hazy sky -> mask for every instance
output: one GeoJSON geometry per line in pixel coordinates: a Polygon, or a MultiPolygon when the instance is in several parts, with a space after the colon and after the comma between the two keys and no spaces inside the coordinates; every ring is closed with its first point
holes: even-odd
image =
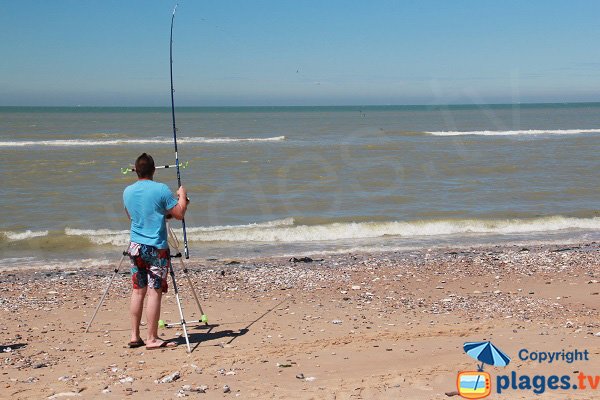
{"type": "MultiPolygon", "coordinates": [[[[181,0],[175,18],[174,60],[176,105],[334,105],[600,101],[600,1],[499,1],[417,0],[413,1],[287,0],[201,1],[181,0]]],[[[134,105],[169,106],[169,30],[173,1],[92,1],[0,0],[0,105],[134,105]]]]}

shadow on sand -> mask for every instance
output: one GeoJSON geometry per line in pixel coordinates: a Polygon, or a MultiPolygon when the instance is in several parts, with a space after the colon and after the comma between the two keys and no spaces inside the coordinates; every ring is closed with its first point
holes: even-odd
{"type": "MultiPolygon", "coordinates": [[[[195,327],[190,327],[188,334],[190,344],[192,352],[203,343],[225,338],[231,338],[224,344],[230,344],[239,337],[244,335],[249,332],[251,327],[257,322],[265,317],[273,311],[289,300],[289,298],[286,298],[271,308],[265,311],[264,313],[244,327],[236,331],[229,329],[227,330],[213,331],[213,329],[218,328],[220,324],[198,325],[195,327]],[[194,330],[207,330],[204,332],[194,332],[194,330]]],[[[174,340],[180,345],[185,345],[185,338],[182,336],[174,340]]],[[[222,346],[224,343],[218,343],[216,344],[209,344],[215,346],[222,346]]]]}

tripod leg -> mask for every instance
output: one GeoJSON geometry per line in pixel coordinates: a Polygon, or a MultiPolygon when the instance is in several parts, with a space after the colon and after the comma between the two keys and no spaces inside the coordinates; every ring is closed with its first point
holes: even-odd
{"type": "Polygon", "coordinates": [[[194,298],[199,310],[201,314],[201,322],[204,322],[208,326],[208,322],[206,317],[201,306],[195,290],[192,282],[189,276],[188,271],[184,264],[183,260],[180,257],[180,261],[182,268],[182,269],[187,280],[188,284],[191,289],[194,298]]]}
{"type": "Polygon", "coordinates": [[[167,226],[169,238],[170,238],[169,243],[175,250],[178,253],[182,269],[186,277],[188,283],[192,291],[195,300],[201,314],[200,322],[204,322],[208,326],[208,321],[207,317],[204,313],[199,301],[191,279],[189,278],[188,271],[184,264],[179,247],[179,241],[167,221],[167,226]]]}
{"type": "Polygon", "coordinates": [[[187,347],[187,352],[191,354],[191,349],[188,335],[187,331],[186,322],[183,313],[179,296],[178,288],[176,283],[174,271],[170,264],[169,269],[173,284],[173,288],[175,295],[176,301],[180,315],[181,323],[180,323],[183,329],[187,347]]]}
{"type": "Polygon", "coordinates": [[[107,295],[110,288],[114,279],[118,273],[121,266],[127,253],[128,252],[123,252],[121,259],[110,280],[92,316],[86,327],[85,332],[87,334],[100,308],[103,303],[106,296],[107,295]]]}

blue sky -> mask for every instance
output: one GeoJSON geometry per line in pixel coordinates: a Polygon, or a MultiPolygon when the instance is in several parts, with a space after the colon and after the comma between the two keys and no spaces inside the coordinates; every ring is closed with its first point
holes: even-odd
{"type": "MultiPolygon", "coordinates": [[[[175,19],[174,64],[177,105],[344,105],[600,101],[599,1],[418,1],[264,0],[242,1],[181,1],[175,19]]],[[[1,0],[0,27],[0,105],[133,105],[166,106],[170,105],[168,52],[171,3],[167,1],[11,1],[1,0]]]]}

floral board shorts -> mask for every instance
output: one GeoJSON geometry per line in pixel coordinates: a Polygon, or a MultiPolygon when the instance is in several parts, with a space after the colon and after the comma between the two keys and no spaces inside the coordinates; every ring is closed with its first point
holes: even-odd
{"type": "Polygon", "coordinates": [[[166,293],[168,288],[167,281],[167,275],[170,264],[170,254],[169,249],[158,249],[153,246],[131,242],[128,251],[131,262],[131,270],[133,289],[142,289],[148,287],[155,289],[162,289],[162,293],[166,293]]]}

